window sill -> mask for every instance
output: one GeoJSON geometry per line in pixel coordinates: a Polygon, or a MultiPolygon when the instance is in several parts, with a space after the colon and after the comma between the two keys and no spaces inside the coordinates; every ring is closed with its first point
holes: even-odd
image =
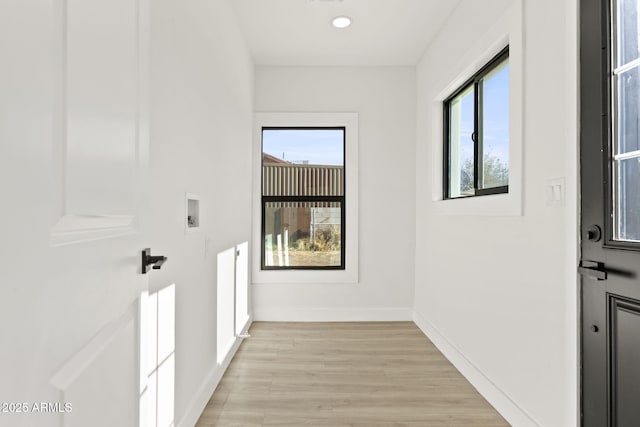
{"type": "Polygon", "coordinates": [[[316,284],[320,283],[325,284],[336,284],[340,283],[347,284],[354,284],[358,283],[357,269],[348,269],[342,270],[261,270],[253,273],[253,284],[316,284]]]}
{"type": "Polygon", "coordinates": [[[522,205],[520,196],[511,192],[488,195],[464,197],[452,199],[438,200],[434,200],[431,205],[432,212],[437,215],[484,216],[522,216],[522,205]]]}

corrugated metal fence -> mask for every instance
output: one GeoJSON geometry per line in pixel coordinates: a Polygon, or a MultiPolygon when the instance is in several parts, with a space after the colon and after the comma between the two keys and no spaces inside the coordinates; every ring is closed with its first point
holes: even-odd
{"type": "Polygon", "coordinates": [[[340,166],[291,165],[264,165],[262,173],[263,196],[344,196],[344,168],[340,166]]]}

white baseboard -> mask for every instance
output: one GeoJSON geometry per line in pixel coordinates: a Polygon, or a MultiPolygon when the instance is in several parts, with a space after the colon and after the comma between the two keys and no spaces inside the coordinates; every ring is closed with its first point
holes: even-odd
{"type": "MultiPolygon", "coordinates": [[[[189,405],[187,410],[180,421],[174,425],[178,427],[193,427],[196,423],[221,380],[225,372],[240,346],[242,342],[242,338],[236,337],[235,341],[221,365],[216,364],[206,377],[196,394],[189,405]]],[[[252,322],[251,316],[242,330],[247,331],[252,322]]]]}
{"type": "Polygon", "coordinates": [[[377,321],[412,321],[412,310],[404,308],[319,308],[307,309],[283,308],[254,308],[253,315],[255,321],[288,322],[354,322],[377,321]]]}
{"type": "Polygon", "coordinates": [[[413,319],[415,323],[440,351],[456,368],[476,389],[511,425],[521,427],[538,427],[539,425],[527,412],[516,403],[493,382],[472,362],[461,352],[436,328],[418,313],[413,312],[413,319]]]}

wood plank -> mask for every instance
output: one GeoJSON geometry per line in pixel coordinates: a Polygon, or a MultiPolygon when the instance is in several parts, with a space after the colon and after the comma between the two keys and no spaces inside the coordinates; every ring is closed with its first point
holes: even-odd
{"type": "Polygon", "coordinates": [[[257,322],[250,327],[251,338],[244,341],[198,422],[197,427],[224,426],[362,426],[372,427],[397,426],[509,426],[506,422],[447,360],[412,322],[306,323],[279,323],[257,322]]]}

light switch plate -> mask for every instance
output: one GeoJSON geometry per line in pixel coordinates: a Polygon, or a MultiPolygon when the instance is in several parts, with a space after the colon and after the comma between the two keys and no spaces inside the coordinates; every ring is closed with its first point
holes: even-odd
{"type": "Polygon", "coordinates": [[[547,180],[546,187],[546,202],[547,206],[564,206],[565,198],[565,178],[563,177],[561,178],[551,179],[547,180]]]}

